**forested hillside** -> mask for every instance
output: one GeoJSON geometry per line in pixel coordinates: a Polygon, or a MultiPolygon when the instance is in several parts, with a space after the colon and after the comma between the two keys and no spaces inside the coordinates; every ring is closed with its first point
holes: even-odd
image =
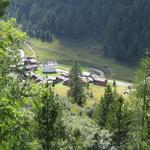
{"type": "MultiPolygon", "coordinates": [[[[87,75],[88,72],[81,72],[83,71],[78,61],[74,55],[74,60],[69,72],[63,72],[64,82],[59,82],[60,89],[60,93],[65,93],[64,97],[56,91],[58,82],[51,82],[50,77],[56,73],[44,74],[47,78],[43,79],[47,82],[41,82],[40,78],[45,76],[39,76],[33,68],[28,71],[24,69],[25,64],[29,67],[30,63],[22,63],[26,61],[26,56],[22,56],[22,43],[26,44],[27,38],[26,33],[19,30],[15,19],[6,20],[3,16],[8,5],[7,0],[0,0],[0,150],[150,150],[150,58],[148,55],[140,61],[138,68],[135,75],[135,81],[133,85],[126,87],[124,93],[120,92],[122,86],[118,84],[119,82],[114,80],[113,84],[108,83],[106,86],[106,79],[105,82],[105,88],[95,83],[97,75],[94,73],[87,75]],[[98,90],[101,95],[95,97],[98,90]],[[94,86],[97,90],[91,90],[94,86]],[[91,78],[92,80],[87,80],[91,78]]],[[[31,63],[37,62],[32,59],[31,63]]],[[[42,2],[39,6],[42,8],[42,2]]],[[[111,5],[112,0],[108,3],[111,5]]],[[[62,34],[56,33],[57,36],[62,34]]],[[[29,7],[25,7],[26,11],[29,7]]],[[[29,4],[31,2],[26,0],[29,4]]],[[[147,17],[145,13],[144,18],[147,17]]],[[[142,29],[147,27],[145,25],[142,29]]],[[[21,10],[24,10],[22,6],[21,10]]]]}
{"type": "Polygon", "coordinates": [[[110,56],[116,58],[117,60],[129,63],[134,63],[144,54],[145,48],[150,46],[149,38],[150,40],[150,1],[148,0],[106,0],[81,0],[43,0],[21,0],[12,0],[10,9],[7,16],[16,17],[17,21],[23,25],[23,29],[28,32],[29,35],[34,36],[40,38],[44,40],[51,40],[52,35],[64,37],[75,38],[91,37],[96,39],[103,43],[104,47],[104,52],[106,56],[110,56]]]}

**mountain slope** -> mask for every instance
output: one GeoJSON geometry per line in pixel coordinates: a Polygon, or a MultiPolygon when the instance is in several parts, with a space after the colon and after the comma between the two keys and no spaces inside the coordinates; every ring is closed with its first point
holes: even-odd
{"type": "Polygon", "coordinates": [[[150,35],[150,0],[108,0],[81,0],[30,0],[31,1],[23,0],[12,0],[8,16],[15,17],[17,18],[17,21],[23,25],[23,29],[28,32],[29,35],[43,39],[45,41],[50,41],[52,38],[52,34],[58,37],[81,38],[85,37],[89,37],[103,42],[104,50],[105,48],[104,54],[107,56],[113,57],[120,61],[132,64],[136,63],[143,55],[146,48],[150,47],[150,41],[149,43],[150,35]]]}

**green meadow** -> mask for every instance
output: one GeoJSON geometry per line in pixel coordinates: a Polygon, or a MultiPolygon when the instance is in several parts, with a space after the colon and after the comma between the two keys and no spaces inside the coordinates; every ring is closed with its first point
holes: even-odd
{"type": "MultiPolygon", "coordinates": [[[[111,74],[110,76],[109,74],[109,78],[121,80],[132,81],[133,79],[134,72],[134,68],[118,62],[113,59],[104,57],[103,54],[104,49],[103,51],[101,44],[97,43],[96,41],[90,40],[76,40],[56,39],[56,38],[51,42],[50,43],[46,42],[42,42],[41,40],[37,39],[29,38],[27,43],[32,47],[35,52],[37,56],[37,59],[41,62],[48,60],[55,60],[59,63],[59,67],[62,68],[70,68],[71,65],[74,58],[78,58],[83,70],[87,70],[89,68],[93,68],[100,69],[104,67],[105,66],[109,67],[111,74]]],[[[26,48],[24,48],[27,55],[31,55],[31,51],[26,48]]]]}

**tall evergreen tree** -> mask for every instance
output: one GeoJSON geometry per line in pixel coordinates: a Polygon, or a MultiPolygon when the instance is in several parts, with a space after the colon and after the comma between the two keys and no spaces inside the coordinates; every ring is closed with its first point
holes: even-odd
{"type": "Polygon", "coordinates": [[[135,111],[138,115],[135,114],[136,122],[136,123],[134,127],[135,129],[136,127],[137,133],[135,134],[139,134],[140,140],[139,142],[142,149],[143,148],[143,144],[148,146],[149,144],[148,138],[149,136],[148,132],[149,130],[149,123],[150,105],[150,70],[150,57],[147,56],[146,58],[142,59],[140,63],[139,68],[136,73],[136,81],[135,85],[136,91],[135,93],[136,101],[133,102],[137,105],[134,106],[136,111],[135,111]],[[139,132],[140,130],[140,134],[139,132]]]}
{"type": "Polygon", "coordinates": [[[113,133],[114,132],[113,140],[115,145],[119,150],[126,149],[127,147],[126,143],[128,139],[128,134],[130,129],[131,119],[131,115],[130,111],[129,111],[124,103],[124,98],[121,96],[117,96],[113,102],[111,112],[110,110],[109,123],[110,129],[113,133]]]}
{"type": "Polygon", "coordinates": [[[0,0],[0,17],[2,17],[4,15],[6,8],[7,7],[9,3],[8,0],[0,0]]]}
{"type": "Polygon", "coordinates": [[[98,113],[96,115],[96,119],[98,123],[100,126],[100,127],[105,128],[107,124],[108,119],[110,110],[111,109],[111,105],[113,101],[113,94],[112,89],[110,85],[108,85],[105,90],[104,96],[101,98],[98,108],[98,113]]]}
{"type": "Polygon", "coordinates": [[[99,104],[98,109],[96,116],[96,121],[98,122],[99,126],[110,131],[114,133],[113,137],[113,141],[116,147],[120,150],[125,149],[126,147],[126,143],[128,138],[129,128],[131,121],[131,115],[129,111],[124,103],[124,100],[122,96],[117,96],[119,95],[115,92],[112,92],[111,86],[108,85],[106,89],[105,90],[104,96],[101,99],[99,104]]]}
{"type": "Polygon", "coordinates": [[[53,91],[48,87],[47,87],[41,90],[39,97],[39,107],[37,107],[36,117],[37,123],[37,137],[41,144],[44,150],[58,149],[59,138],[63,138],[63,133],[64,129],[62,121],[62,111],[61,107],[59,103],[58,97],[55,96],[53,91]]]}
{"type": "Polygon", "coordinates": [[[85,99],[84,90],[83,83],[81,79],[81,75],[82,75],[79,63],[78,63],[77,59],[75,59],[72,66],[69,77],[69,84],[70,90],[68,92],[68,96],[71,97],[71,98],[73,102],[79,104],[77,105],[83,106],[84,102],[85,104],[85,99]]]}

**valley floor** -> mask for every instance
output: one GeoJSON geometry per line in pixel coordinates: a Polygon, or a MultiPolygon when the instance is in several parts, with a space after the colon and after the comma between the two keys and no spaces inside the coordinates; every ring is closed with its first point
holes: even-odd
{"type": "MultiPolygon", "coordinates": [[[[91,67],[98,69],[101,69],[105,67],[109,68],[109,73],[108,77],[114,79],[122,80],[131,81],[133,80],[134,68],[132,68],[123,64],[121,64],[112,59],[104,57],[103,54],[102,46],[98,43],[94,41],[90,40],[82,40],[78,41],[68,40],[62,39],[64,40],[59,40],[55,38],[51,43],[46,42],[42,42],[41,40],[36,39],[32,39],[30,38],[27,42],[34,50],[37,56],[38,60],[42,62],[46,60],[56,60],[62,66],[64,66],[70,68],[72,62],[77,56],[79,60],[84,71],[91,67]]],[[[25,51],[27,55],[32,55],[31,51],[29,51],[29,47],[24,47],[25,51]]]]}

